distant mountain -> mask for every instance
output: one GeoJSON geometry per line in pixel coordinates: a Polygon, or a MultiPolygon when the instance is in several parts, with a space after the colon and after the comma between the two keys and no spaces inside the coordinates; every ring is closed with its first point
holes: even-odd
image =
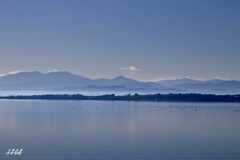
{"type": "Polygon", "coordinates": [[[82,80],[88,81],[86,80],[91,80],[91,79],[83,77],[83,76],[76,75],[69,72],[49,72],[51,73],[47,73],[45,76],[52,80],[56,80],[67,81],[82,80]]]}
{"type": "Polygon", "coordinates": [[[122,93],[174,93],[203,93],[226,94],[240,94],[240,81],[235,81],[216,79],[205,81],[194,80],[189,78],[185,78],[172,80],[167,80],[156,82],[143,82],[133,79],[128,78],[123,76],[119,76],[112,79],[100,78],[102,79],[92,79],[88,78],[68,72],[51,72],[46,74],[36,71],[34,72],[22,72],[8,75],[0,77],[0,90],[28,90],[51,91],[60,91],[62,92],[67,91],[82,92],[80,91],[89,92],[122,93]]]}
{"type": "Polygon", "coordinates": [[[32,90],[30,89],[45,90],[47,89],[50,90],[56,89],[60,87],[79,87],[87,85],[93,81],[91,79],[80,76],[67,72],[53,72],[45,74],[35,71],[37,72],[22,72],[1,77],[0,78],[0,89],[23,89],[21,90],[27,89],[32,90]]]}
{"type": "Polygon", "coordinates": [[[107,86],[121,85],[126,87],[129,88],[147,89],[162,89],[165,87],[161,85],[156,83],[150,82],[142,82],[132,79],[121,76],[117,76],[119,77],[114,78],[107,82],[107,86]]]}
{"type": "Polygon", "coordinates": [[[101,87],[106,87],[110,88],[114,86],[122,86],[128,89],[139,89],[154,90],[152,89],[157,90],[165,88],[165,87],[159,84],[151,82],[142,82],[132,79],[123,76],[119,76],[112,79],[104,79],[106,78],[98,79],[94,80],[91,84],[92,86],[101,87]]]}
{"type": "Polygon", "coordinates": [[[182,79],[167,80],[158,81],[157,83],[158,83],[164,86],[171,87],[177,85],[184,84],[188,83],[186,84],[198,84],[203,82],[203,81],[191,79],[189,78],[180,78],[182,79]]]}
{"type": "Polygon", "coordinates": [[[217,79],[211,79],[213,80],[209,80],[206,82],[214,83],[218,83],[227,82],[227,80],[217,79]]]}
{"type": "Polygon", "coordinates": [[[89,88],[94,89],[94,86],[96,89],[103,88],[111,89],[114,91],[116,87],[122,90],[124,89],[127,90],[131,89],[132,90],[136,89],[137,90],[158,90],[164,88],[162,85],[156,83],[150,82],[142,82],[132,79],[121,76],[111,79],[98,79],[94,80],[67,72],[53,72],[44,74],[40,72],[21,72],[19,73],[13,74],[0,77],[0,89],[8,89],[15,90],[13,89],[28,90],[59,90],[64,89],[73,90],[80,89],[78,90],[89,88]]]}
{"type": "Polygon", "coordinates": [[[94,85],[99,86],[109,86],[124,85],[138,84],[140,83],[139,81],[124,77],[125,76],[120,76],[116,77],[112,79],[106,79],[104,78],[95,80],[95,81],[94,85]]]}
{"type": "Polygon", "coordinates": [[[207,81],[200,80],[196,80],[188,78],[180,78],[182,79],[166,80],[156,82],[166,87],[173,88],[181,92],[182,93],[204,93],[223,94],[236,94],[240,93],[239,83],[240,83],[239,81],[234,81],[218,79],[206,80],[207,81]]]}
{"type": "Polygon", "coordinates": [[[221,81],[223,82],[217,81],[213,81],[209,80],[211,81],[206,81],[202,83],[197,84],[193,84],[187,83],[173,86],[171,87],[176,88],[180,90],[185,92],[198,93],[206,93],[223,94],[239,94],[240,92],[240,81],[221,81]]]}
{"type": "Polygon", "coordinates": [[[20,72],[15,74],[11,74],[4,76],[0,77],[0,88],[7,86],[10,87],[18,84],[29,83],[35,82],[38,81],[43,81],[47,80],[44,78],[46,78],[44,74],[40,72],[36,71],[37,72],[20,72]]]}

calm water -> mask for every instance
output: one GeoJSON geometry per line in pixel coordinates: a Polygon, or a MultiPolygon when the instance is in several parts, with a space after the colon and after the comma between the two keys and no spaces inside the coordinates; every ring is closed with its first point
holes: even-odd
{"type": "Polygon", "coordinates": [[[123,160],[127,159],[132,160],[180,160],[225,160],[240,159],[240,111],[240,103],[166,103],[144,102],[95,101],[36,101],[0,100],[0,160],[16,159],[33,160],[37,159],[42,160],[83,160],[87,159],[102,160],[123,160]],[[22,156],[7,156],[6,153],[10,148],[24,148],[22,156]]]}

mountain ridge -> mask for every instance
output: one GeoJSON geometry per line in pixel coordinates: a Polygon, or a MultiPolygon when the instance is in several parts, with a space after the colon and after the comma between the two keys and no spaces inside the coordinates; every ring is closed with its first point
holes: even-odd
{"type": "Polygon", "coordinates": [[[44,73],[37,71],[31,72],[20,72],[18,73],[5,75],[0,77],[0,90],[39,90],[76,90],[81,91],[85,90],[96,91],[102,91],[113,92],[121,91],[143,93],[147,92],[150,93],[205,93],[230,94],[235,94],[240,92],[240,81],[234,80],[229,80],[215,79],[203,81],[204,80],[196,80],[189,78],[181,78],[173,80],[166,80],[155,82],[150,82],[152,81],[145,82],[130,78],[120,75],[116,77],[110,79],[106,78],[93,79],[83,76],[74,74],[66,71],[58,72],[54,72],[44,73]]]}

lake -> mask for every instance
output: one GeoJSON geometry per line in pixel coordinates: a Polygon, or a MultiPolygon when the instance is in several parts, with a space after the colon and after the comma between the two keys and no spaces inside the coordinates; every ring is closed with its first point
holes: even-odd
{"type": "Polygon", "coordinates": [[[97,101],[43,100],[0,100],[0,160],[10,160],[14,159],[33,160],[140,160],[240,160],[240,103],[179,103],[157,102],[139,102],[117,101],[97,101]],[[23,149],[22,155],[7,155],[8,149],[23,149]]]}

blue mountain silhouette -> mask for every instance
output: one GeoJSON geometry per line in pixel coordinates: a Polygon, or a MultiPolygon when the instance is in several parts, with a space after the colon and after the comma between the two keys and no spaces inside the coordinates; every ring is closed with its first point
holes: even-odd
{"type": "Polygon", "coordinates": [[[156,82],[143,82],[133,79],[122,76],[119,76],[112,79],[103,78],[99,79],[92,79],[82,76],[78,75],[68,72],[51,72],[46,74],[36,71],[34,72],[22,72],[14,74],[7,75],[0,77],[0,89],[3,90],[51,90],[72,91],[70,90],[79,91],[85,90],[90,91],[106,91],[114,93],[120,91],[135,92],[164,93],[204,93],[227,94],[240,94],[240,81],[227,80],[215,79],[207,81],[203,81],[186,78],[171,80],[167,80],[156,82]]]}

